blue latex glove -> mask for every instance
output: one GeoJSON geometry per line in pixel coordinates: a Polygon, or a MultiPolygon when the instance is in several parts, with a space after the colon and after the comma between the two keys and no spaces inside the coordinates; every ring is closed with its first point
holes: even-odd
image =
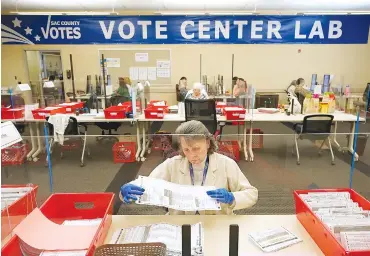
{"type": "Polygon", "coordinates": [[[138,186],[129,183],[124,185],[120,188],[120,190],[121,194],[125,203],[131,203],[131,201],[135,201],[138,199],[136,195],[142,195],[145,190],[145,189],[142,188],[138,186]]]}
{"type": "Polygon", "coordinates": [[[226,204],[231,204],[233,203],[235,199],[233,194],[225,189],[226,188],[221,188],[219,189],[207,191],[207,195],[208,195],[212,198],[218,201],[219,202],[226,204]]]}

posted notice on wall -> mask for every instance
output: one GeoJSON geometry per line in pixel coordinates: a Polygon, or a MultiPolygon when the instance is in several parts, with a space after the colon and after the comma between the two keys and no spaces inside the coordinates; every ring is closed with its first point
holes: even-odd
{"type": "Polygon", "coordinates": [[[171,62],[168,60],[157,60],[157,68],[163,68],[170,69],[171,65],[171,62]]]}
{"type": "Polygon", "coordinates": [[[137,67],[131,67],[130,66],[129,71],[130,80],[138,80],[139,76],[139,68],[137,67]]]}
{"type": "Polygon", "coordinates": [[[157,68],[157,77],[162,78],[170,78],[170,74],[171,72],[169,68],[157,68]]]}
{"type": "Polygon", "coordinates": [[[148,80],[148,71],[147,67],[141,67],[137,68],[139,69],[139,80],[148,80]]]}
{"type": "Polygon", "coordinates": [[[23,92],[24,91],[31,91],[30,85],[28,84],[18,84],[17,87],[18,90],[23,92]]]}
{"type": "Polygon", "coordinates": [[[14,125],[11,121],[7,121],[9,122],[5,122],[1,123],[1,149],[7,148],[8,147],[18,142],[22,141],[21,135],[20,135],[18,131],[14,125]]]}
{"type": "Polygon", "coordinates": [[[135,53],[135,61],[138,62],[147,62],[149,61],[149,57],[148,53],[135,53]]]}
{"type": "Polygon", "coordinates": [[[106,58],[106,66],[109,67],[120,67],[120,58],[106,58]]]}
{"type": "Polygon", "coordinates": [[[157,68],[155,67],[148,67],[148,80],[152,81],[157,80],[157,68]]]}

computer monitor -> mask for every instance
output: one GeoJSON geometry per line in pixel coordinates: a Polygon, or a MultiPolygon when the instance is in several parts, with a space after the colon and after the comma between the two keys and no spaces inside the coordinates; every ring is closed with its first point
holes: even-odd
{"type": "Polygon", "coordinates": [[[324,76],[322,89],[322,93],[329,92],[330,86],[330,75],[326,74],[324,76]]]}
{"type": "Polygon", "coordinates": [[[311,82],[311,86],[310,90],[313,92],[317,82],[317,74],[312,74],[311,82]]]}

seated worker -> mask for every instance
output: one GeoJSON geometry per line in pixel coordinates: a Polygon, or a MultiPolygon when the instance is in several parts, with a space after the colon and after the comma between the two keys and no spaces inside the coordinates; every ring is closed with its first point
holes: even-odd
{"type": "Polygon", "coordinates": [[[204,90],[204,86],[200,83],[194,83],[193,88],[193,89],[188,92],[185,98],[186,99],[199,99],[203,100],[204,99],[208,99],[208,95],[206,91],[204,90]]]}
{"type": "Polygon", "coordinates": [[[130,101],[130,92],[129,92],[131,85],[131,81],[129,77],[119,77],[119,87],[115,92],[115,94],[123,98],[121,101],[121,102],[125,102],[130,101]]]}
{"type": "MultiPolygon", "coordinates": [[[[198,211],[202,215],[214,215],[219,214],[232,215],[234,210],[244,209],[252,206],[257,202],[258,196],[258,190],[250,184],[248,180],[242,172],[236,162],[226,156],[216,153],[217,147],[214,137],[200,121],[193,120],[181,124],[176,130],[173,139],[175,148],[179,150],[180,155],[168,159],[156,167],[148,177],[162,179],[174,183],[185,185],[202,186],[214,186],[218,189],[207,191],[208,196],[220,202],[222,210],[218,211],[198,211]]],[[[136,200],[138,195],[142,195],[145,189],[129,183],[121,186],[119,197],[125,203],[129,203],[136,200]]],[[[169,214],[174,215],[193,215],[198,213],[194,212],[187,212],[169,209],[169,214]]]]}
{"type": "Polygon", "coordinates": [[[179,102],[183,102],[188,91],[187,86],[187,78],[185,77],[181,77],[178,84],[176,84],[176,89],[177,101],[179,102]]]}
{"type": "Polygon", "coordinates": [[[247,86],[246,81],[242,78],[238,78],[233,88],[233,96],[236,97],[240,96],[241,95],[246,93],[247,91],[247,86]]]}

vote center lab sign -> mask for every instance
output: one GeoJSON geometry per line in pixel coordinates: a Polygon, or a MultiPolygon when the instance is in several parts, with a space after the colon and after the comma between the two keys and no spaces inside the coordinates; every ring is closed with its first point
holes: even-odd
{"type": "Polygon", "coordinates": [[[108,16],[20,16],[3,15],[2,20],[2,44],[9,44],[200,44],[204,43],[225,44],[290,44],[294,43],[315,44],[367,44],[370,24],[370,15],[361,15],[289,16],[261,16],[257,15],[241,16],[108,16]]]}

